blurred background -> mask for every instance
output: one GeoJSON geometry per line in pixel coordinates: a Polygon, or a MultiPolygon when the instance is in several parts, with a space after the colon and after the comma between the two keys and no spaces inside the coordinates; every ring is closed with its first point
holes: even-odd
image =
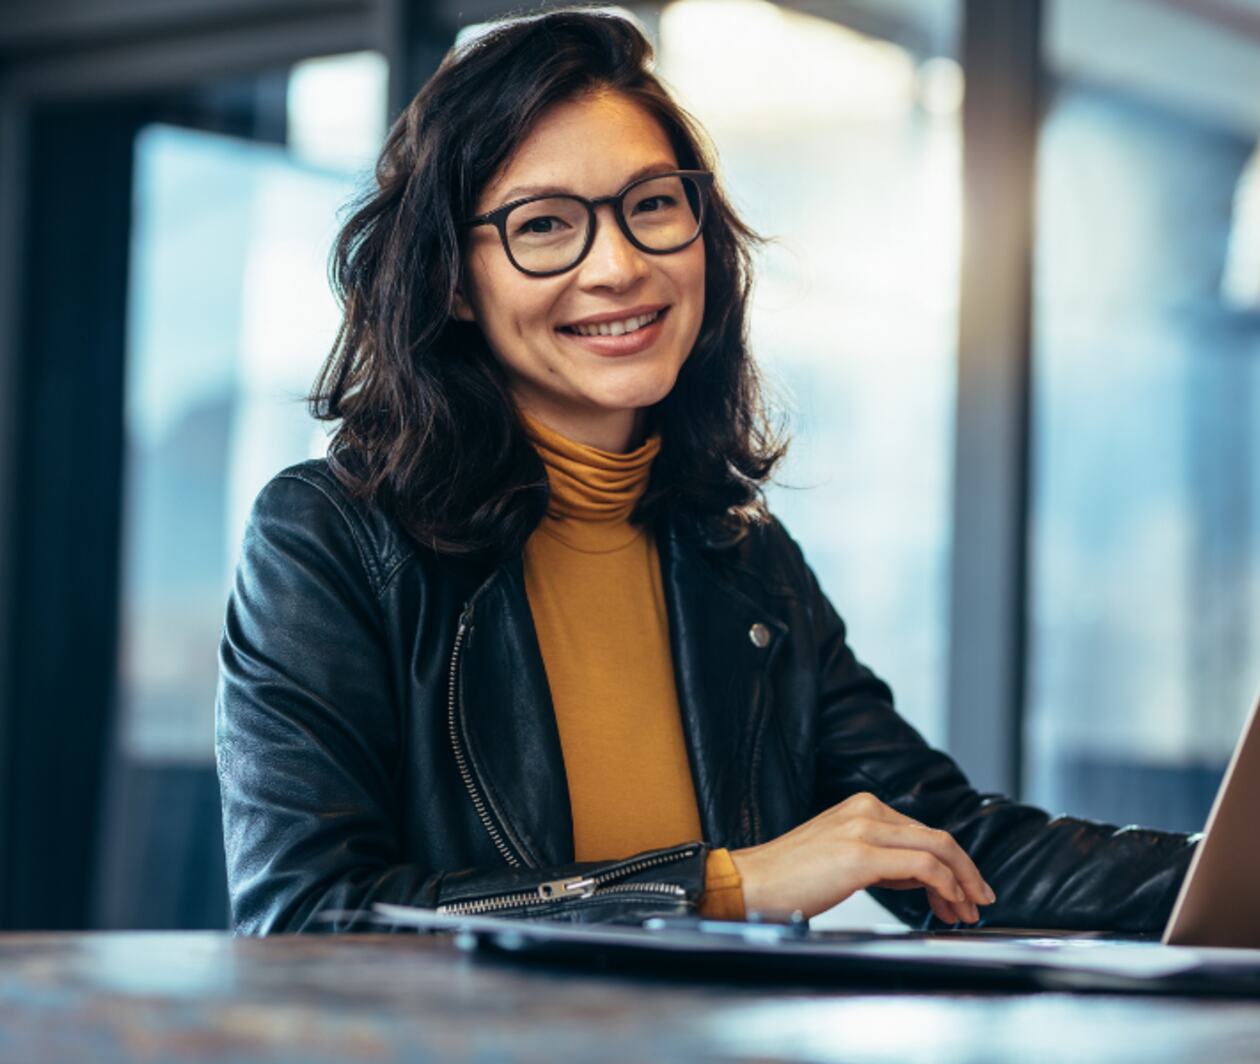
{"type": "MultiPolygon", "coordinates": [[[[766,236],[753,314],[754,349],[789,415],[796,443],[771,499],[848,623],[855,651],[892,684],[902,714],[960,761],[976,783],[1072,814],[1179,829],[1199,828],[1260,679],[1260,565],[1260,375],[1260,0],[677,0],[629,7],[656,41],[660,74],[714,137],[725,186],[746,218],[766,236]]],[[[218,636],[245,515],[259,487],[282,466],[322,452],[326,436],[302,404],[339,319],[325,276],[328,247],[390,124],[459,35],[510,9],[491,0],[0,0],[0,929],[226,927],[227,909],[212,732],[218,636]]]]}

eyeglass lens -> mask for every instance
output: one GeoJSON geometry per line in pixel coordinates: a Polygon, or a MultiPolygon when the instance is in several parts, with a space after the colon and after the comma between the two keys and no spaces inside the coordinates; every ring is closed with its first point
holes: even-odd
{"type": "MultiPolygon", "coordinates": [[[[542,272],[564,269],[576,263],[586,245],[591,217],[584,204],[573,198],[557,196],[528,202],[513,209],[505,218],[505,230],[513,259],[523,269],[542,272]]],[[[693,179],[676,175],[668,175],[638,183],[627,190],[622,201],[624,217],[633,236],[644,248],[665,253],[680,248],[696,237],[700,222],[699,187],[693,179]]]]}

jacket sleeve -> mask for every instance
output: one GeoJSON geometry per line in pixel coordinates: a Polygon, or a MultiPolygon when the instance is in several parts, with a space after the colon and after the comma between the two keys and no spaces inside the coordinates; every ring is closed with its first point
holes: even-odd
{"type": "MultiPolygon", "coordinates": [[[[930,747],[895,711],[889,687],[855,658],[846,640],[846,628],[803,560],[820,673],[814,813],[866,790],[905,815],[948,832],[965,848],[997,896],[997,903],[981,908],[982,925],[1155,932],[1166,922],[1198,837],[1057,816],[999,795],[976,792],[953,759],[930,747]]],[[[871,890],[878,901],[907,924],[936,927],[923,891],[871,890]]]]}
{"type": "Polygon", "coordinates": [[[216,751],[233,928],[238,932],[381,930],[363,915],[378,901],[427,907],[494,899],[500,915],[594,921],[640,920],[648,914],[694,912],[704,888],[707,847],[697,842],[637,856],[654,858],[643,872],[630,860],[538,869],[506,867],[435,869],[404,860],[399,834],[400,708],[390,678],[394,675],[373,580],[376,562],[364,531],[341,497],[318,479],[288,472],[265,486],[251,512],[222,631],[216,717],[216,751]],[[619,889],[603,896],[586,883],[556,892],[551,884],[596,876],[619,889]],[[635,892],[640,881],[674,886],[673,891],[635,892]]]}

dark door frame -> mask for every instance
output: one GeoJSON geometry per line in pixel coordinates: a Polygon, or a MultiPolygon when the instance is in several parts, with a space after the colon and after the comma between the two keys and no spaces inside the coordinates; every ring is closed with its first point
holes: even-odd
{"type": "Polygon", "coordinates": [[[1031,336],[1035,155],[1042,103],[1041,0],[967,0],[960,49],[967,80],[963,114],[964,236],[960,294],[952,522],[947,747],[978,788],[1017,796],[1021,790],[1027,654],[1031,425],[1031,336]]]}
{"type": "Polygon", "coordinates": [[[0,20],[0,604],[0,929],[91,927],[102,807],[114,735],[127,258],[130,215],[132,141],[139,127],[156,116],[178,120],[196,124],[197,85],[279,69],[313,56],[366,49],[383,51],[391,68],[391,111],[408,97],[454,36],[409,0],[161,0],[16,0],[0,20]]]}

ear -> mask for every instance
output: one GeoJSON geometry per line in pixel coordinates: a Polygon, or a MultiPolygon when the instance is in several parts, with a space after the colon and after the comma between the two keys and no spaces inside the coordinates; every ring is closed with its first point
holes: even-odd
{"type": "Polygon", "coordinates": [[[456,288],[453,301],[453,315],[456,320],[471,322],[475,321],[475,315],[461,285],[456,288]]]}

